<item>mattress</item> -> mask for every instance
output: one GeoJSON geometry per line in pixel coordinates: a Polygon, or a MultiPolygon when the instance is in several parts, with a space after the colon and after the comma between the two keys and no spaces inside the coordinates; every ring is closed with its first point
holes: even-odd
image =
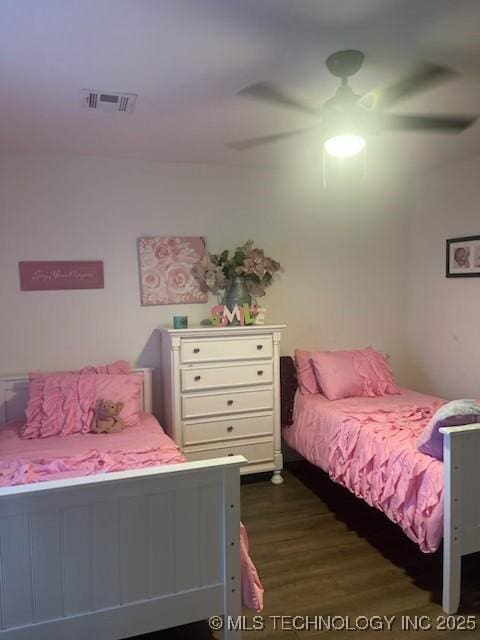
{"type": "Polygon", "coordinates": [[[331,401],[320,395],[297,395],[293,425],[283,429],[283,436],[288,445],[312,463],[327,472],[331,478],[371,505],[382,511],[406,533],[425,552],[433,552],[441,545],[443,514],[443,463],[418,451],[416,447],[416,440],[433,414],[445,400],[402,388],[401,394],[370,398],[353,398],[331,401]]]}

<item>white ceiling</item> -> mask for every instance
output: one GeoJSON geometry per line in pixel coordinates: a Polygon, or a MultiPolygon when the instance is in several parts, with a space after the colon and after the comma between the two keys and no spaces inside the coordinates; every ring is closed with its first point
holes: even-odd
{"type": "MultiPolygon", "coordinates": [[[[400,111],[480,113],[480,0],[2,0],[0,7],[0,149],[67,152],[168,161],[253,165],[311,165],[320,159],[319,135],[311,134],[240,153],[224,147],[226,141],[308,126],[313,119],[289,110],[236,97],[236,91],[258,80],[280,82],[319,106],[334,93],[338,82],[325,69],[324,60],[331,52],[344,48],[359,48],[367,54],[363,70],[351,80],[355,92],[363,93],[403,72],[418,58],[449,64],[464,74],[461,79],[402,104],[400,111]],[[80,106],[80,90],[85,87],[139,93],[134,114],[92,112],[80,106]]],[[[369,145],[369,160],[392,163],[392,168],[425,168],[480,154],[480,122],[461,135],[385,133],[369,145]]]]}

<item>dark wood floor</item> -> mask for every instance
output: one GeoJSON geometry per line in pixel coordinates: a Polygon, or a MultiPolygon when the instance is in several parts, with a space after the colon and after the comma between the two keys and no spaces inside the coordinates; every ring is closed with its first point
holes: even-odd
{"type": "MultiPolygon", "coordinates": [[[[465,558],[461,614],[476,616],[476,631],[441,631],[435,628],[437,616],[441,616],[441,553],[426,556],[394,525],[381,514],[330,481],[325,474],[306,463],[295,463],[285,474],[285,485],[273,486],[267,477],[245,481],[242,487],[242,518],[248,530],[252,557],[255,562],[265,588],[265,608],[263,612],[267,625],[265,631],[246,631],[243,637],[264,640],[280,637],[284,640],[324,638],[333,635],[339,640],[361,638],[411,639],[450,638],[480,639],[480,556],[465,558]],[[302,616],[349,616],[351,625],[357,616],[397,616],[390,631],[285,631],[274,630],[272,620],[267,617],[279,615],[302,616]],[[407,631],[401,629],[401,616],[429,616],[434,627],[431,631],[407,631]]],[[[142,640],[208,640],[216,637],[204,622],[143,637],[142,640]]]]}

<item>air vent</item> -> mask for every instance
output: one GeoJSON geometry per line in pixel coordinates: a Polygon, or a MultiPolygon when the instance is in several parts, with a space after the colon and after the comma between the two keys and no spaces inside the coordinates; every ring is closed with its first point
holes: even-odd
{"type": "Polygon", "coordinates": [[[112,92],[108,91],[88,89],[82,90],[82,106],[86,108],[112,112],[117,111],[132,114],[138,94],[112,92]]]}

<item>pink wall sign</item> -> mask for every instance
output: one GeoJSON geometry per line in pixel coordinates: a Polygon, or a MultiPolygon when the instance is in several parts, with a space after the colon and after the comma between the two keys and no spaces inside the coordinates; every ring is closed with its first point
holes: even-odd
{"type": "Polygon", "coordinates": [[[64,290],[77,289],[104,289],[104,274],[102,261],[24,261],[19,263],[20,285],[22,291],[64,290]]]}

